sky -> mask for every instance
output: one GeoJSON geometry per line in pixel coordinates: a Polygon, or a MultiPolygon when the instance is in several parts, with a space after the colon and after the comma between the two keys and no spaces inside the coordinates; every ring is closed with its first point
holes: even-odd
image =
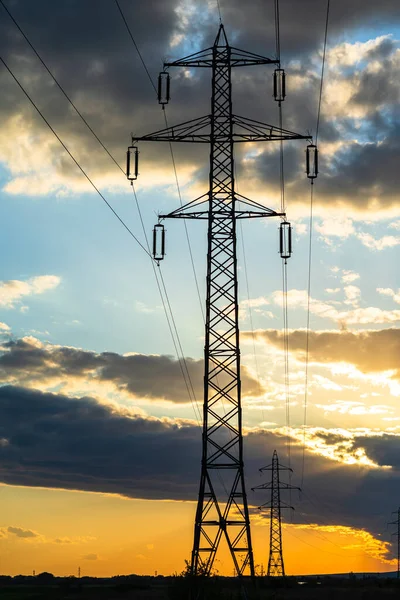
{"type": "MultiPolygon", "coordinates": [[[[182,348],[195,389],[197,405],[188,398],[150,259],[104,203],[10,75],[1,64],[0,133],[1,270],[0,285],[0,574],[43,572],[105,576],[129,573],[167,575],[182,571],[190,555],[200,470],[204,327],[201,308],[205,297],[206,223],[187,222],[190,250],[182,221],[166,223],[167,255],[161,268],[182,348]],[[190,252],[199,288],[197,293],[190,252]]],[[[268,558],[268,514],[256,508],[269,498],[249,489],[263,482],[258,469],[270,462],[275,448],[283,465],[292,460],[292,484],[303,488],[284,499],[296,508],[284,515],[283,537],[287,574],[393,570],[395,566],[390,526],[400,502],[400,296],[399,279],[400,212],[398,159],[400,120],[400,4],[395,0],[331,0],[318,138],[321,171],[313,187],[313,211],[310,223],[310,183],[305,174],[305,141],[289,142],[284,147],[285,195],[288,219],[293,226],[293,257],[288,261],[289,387],[289,420],[285,384],[281,261],[278,250],[278,221],[244,221],[238,231],[238,249],[245,472],[256,564],[265,568],[268,558]],[[310,289],[308,283],[310,225],[312,245],[310,289]],[[308,364],[306,359],[308,313],[308,364]]],[[[7,14],[5,5],[63,89],[122,169],[132,133],[138,136],[164,128],[164,117],[150,81],[114,1],[3,0],[0,6],[0,55],[88,176],[142,244],[146,244],[132,187],[77,114],[7,14]]],[[[283,128],[307,135],[316,133],[326,10],[326,3],[319,0],[280,0],[281,60],[287,74],[287,97],[283,105],[283,128]]],[[[166,59],[176,59],[212,45],[220,24],[215,0],[119,1],[153,83],[166,59]]],[[[149,236],[159,214],[187,202],[207,191],[208,155],[203,147],[175,144],[174,153],[179,191],[168,144],[141,144],[139,175],[135,188],[146,232],[149,236]]],[[[222,18],[230,44],[275,58],[273,0],[220,0],[222,18]]],[[[280,205],[279,145],[243,144],[235,153],[237,191],[277,211],[280,205]]],[[[237,69],[233,77],[234,113],[278,125],[278,109],[272,97],[272,67],[237,69]]],[[[210,113],[210,71],[171,69],[171,101],[165,111],[170,125],[210,113]]],[[[223,547],[214,566],[222,574],[232,574],[232,563],[223,547]]]]}

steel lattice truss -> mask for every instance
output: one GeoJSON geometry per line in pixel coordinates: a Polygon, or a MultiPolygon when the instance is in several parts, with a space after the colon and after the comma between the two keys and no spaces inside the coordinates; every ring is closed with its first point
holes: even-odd
{"type": "Polygon", "coordinates": [[[392,522],[388,523],[388,525],[395,525],[397,526],[397,530],[393,533],[392,532],[392,536],[397,537],[397,578],[400,579],[400,507],[398,510],[392,513],[396,515],[398,519],[392,522]]]}
{"type": "Polygon", "coordinates": [[[282,544],[281,510],[285,508],[292,508],[281,501],[280,494],[280,490],[297,489],[301,489],[291,485],[280,481],[280,471],[288,471],[292,472],[291,468],[280,465],[276,450],[274,450],[271,465],[261,468],[259,472],[268,471],[272,472],[271,482],[266,483],[252,488],[253,490],[260,489],[271,490],[270,501],[259,507],[261,509],[266,509],[270,511],[270,544],[268,565],[267,576],[280,576],[284,578],[285,574],[282,544]]]}
{"type": "Polygon", "coordinates": [[[180,66],[187,67],[210,67],[212,71],[212,92],[211,115],[180,124],[145,136],[133,138],[132,142],[144,141],[193,142],[210,143],[210,186],[207,194],[160,218],[208,219],[207,288],[205,338],[205,363],[201,473],[198,502],[196,514],[191,569],[193,575],[210,574],[221,539],[225,539],[231,555],[237,575],[254,574],[254,566],[249,516],[243,468],[243,451],[238,306],[237,260],[236,249],[236,219],[243,218],[284,216],[235,192],[233,146],[238,141],[266,141],[309,138],[276,127],[232,115],[231,68],[237,66],[273,64],[277,61],[230,47],[222,24],[213,47],[175,62],[165,63],[165,67],[180,66]]]}

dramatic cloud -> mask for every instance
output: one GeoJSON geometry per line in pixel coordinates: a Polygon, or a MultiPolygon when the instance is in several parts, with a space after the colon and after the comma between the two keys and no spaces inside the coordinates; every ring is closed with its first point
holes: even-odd
{"type": "MultiPolygon", "coordinates": [[[[44,275],[31,278],[25,281],[16,280],[2,281],[0,283],[0,307],[7,308],[15,308],[16,304],[20,303],[23,298],[29,296],[42,294],[59,286],[61,280],[58,276],[50,275],[44,275]]],[[[8,326],[2,323],[0,329],[9,330],[8,326]]]]}
{"type": "MultiPolygon", "coordinates": [[[[0,435],[9,440],[9,444],[0,448],[0,480],[6,484],[60,488],[119,494],[134,498],[195,500],[197,496],[201,449],[201,432],[197,426],[187,421],[143,417],[125,409],[103,405],[90,398],[73,398],[7,386],[0,388],[0,435]]],[[[321,500],[312,507],[303,502],[300,508],[314,524],[326,521],[326,504],[334,510],[328,524],[339,524],[381,532],[388,514],[392,511],[392,499],[399,484],[398,433],[365,430],[350,431],[339,429],[312,428],[306,430],[305,478],[304,489],[309,497],[317,497],[321,500]],[[379,515],[376,511],[377,500],[380,506],[379,515]]],[[[258,469],[268,462],[274,448],[278,451],[282,462],[287,461],[285,430],[257,430],[247,432],[244,440],[247,479],[249,487],[259,482],[258,469]]],[[[302,472],[303,430],[292,430],[292,466],[297,476],[302,472]]],[[[250,503],[260,503],[260,497],[250,494],[250,503]]]]}
{"type": "Polygon", "coordinates": [[[90,398],[73,399],[62,396],[6,386],[0,389],[1,436],[8,440],[8,444],[0,447],[1,460],[0,477],[4,483],[73,489],[124,494],[131,497],[188,499],[196,497],[197,471],[194,465],[199,464],[201,435],[199,428],[193,424],[182,421],[140,417],[133,411],[103,405],[90,398]]]}
{"type": "MultiPolygon", "coordinates": [[[[189,403],[190,399],[182,375],[181,365],[177,360],[167,356],[132,354],[124,355],[108,352],[99,354],[81,349],[43,344],[34,338],[7,341],[0,346],[0,381],[43,389],[51,389],[58,386],[64,391],[86,388],[110,385],[116,391],[142,399],[160,399],[178,403],[189,403]]],[[[202,398],[204,368],[204,361],[186,358],[186,364],[197,398],[202,398]]],[[[242,374],[243,394],[250,396],[262,395],[263,390],[259,383],[243,367],[242,374]]]]}
{"type": "MultiPolygon", "coordinates": [[[[388,329],[364,331],[309,331],[309,359],[314,362],[321,363],[348,363],[353,365],[363,373],[374,373],[388,371],[393,371],[395,377],[400,378],[399,362],[400,354],[400,329],[392,328],[388,329]]],[[[299,360],[305,360],[306,336],[306,330],[295,330],[290,332],[290,351],[295,354],[299,360]]],[[[272,330],[260,330],[255,332],[256,337],[283,349],[284,335],[282,331],[272,330]]],[[[253,335],[249,332],[243,332],[242,336],[249,337],[253,335]]]]}
{"type": "MultiPolygon", "coordinates": [[[[360,209],[398,207],[396,158],[398,143],[398,115],[396,111],[400,65],[397,42],[388,35],[382,35],[365,42],[342,42],[343,34],[351,35],[354,28],[378,22],[394,23],[400,12],[391,0],[377,4],[370,1],[350,6],[342,1],[330,12],[329,43],[320,129],[322,178],[316,202],[330,207],[350,204],[360,209]]],[[[19,0],[9,4],[9,8],[81,112],[121,165],[131,130],[139,135],[165,127],[163,116],[150,83],[115,4],[103,1],[96,3],[96,11],[84,3],[59,8],[48,0],[37,1],[34,8],[19,0]]],[[[13,194],[38,194],[92,191],[78,170],[35,112],[7,72],[3,71],[1,78],[3,92],[0,110],[3,125],[0,135],[0,159],[9,169],[11,176],[4,189],[13,194]]],[[[2,9],[3,17],[1,25],[2,54],[69,148],[100,186],[128,189],[122,175],[86,128],[2,9]]],[[[153,81],[160,69],[163,58],[179,57],[212,44],[218,25],[216,5],[207,1],[152,0],[151,4],[121,4],[153,81]]],[[[288,68],[288,88],[292,91],[285,126],[303,133],[314,128],[317,110],[325,9],[318,0],[309,0],[301,5],[291,0],[281,9],[283,59],[288,68]],[[315,25],[310,36],[309,14],[315,25]]],[[[274,56],[273,7],[257,0],[246,6],[246,17],[243,21],[243,3],[233,0],[221,8],[229,37],[236,46],[274,56]]],[[[168,108],[168,120],[172,124],[209,113],[209,72],[177,70],[173,74],[173,100],[168,108]]],[[[277,121],[276,106],[266,89],[264,70],[240,70],[234,73],[237,112],[269,122],[277,121]],[[256,104],[251,97],[266,100],[256,104]]],[[[260,193],[268,182],[268,196],[278,195],[278,150],[277,146],[252,154],[241,148],[237,155],[238,173],[245,183],[260,193]]],[[[141,152],[141,186],[173,184],[173,175],[165,160],[169,148],[149,144],[141,152]]],[[[206,185],[207,155],[200,147],[182,148],[177,143],[176,154],[182,184],[206,185]]],[[[309,194],[303,171],[303,143],[294,147],[289,144],[285,157],[285,173],[293,191],[292,200],[303,203],[309,194]]]]}

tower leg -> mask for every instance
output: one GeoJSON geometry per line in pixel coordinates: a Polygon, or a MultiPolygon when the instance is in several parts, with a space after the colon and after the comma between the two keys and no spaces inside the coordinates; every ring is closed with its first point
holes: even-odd
{"type": "Polygon", "coordinates": [[[222,26],[213,47],[212,76],[210,183],[208,221],[207,289],[205,339],[205,361],[201,476],[196,516],[191,571],[193,575],[210,575],[221,539],[225,539],[233,561],[236,574],[240,576],[247,574],[254,575],[254,564],[250,531],[250,523],[244,479],[239,339],[234,172],[232,103],[231,98],[231,51],[222,26]]]}

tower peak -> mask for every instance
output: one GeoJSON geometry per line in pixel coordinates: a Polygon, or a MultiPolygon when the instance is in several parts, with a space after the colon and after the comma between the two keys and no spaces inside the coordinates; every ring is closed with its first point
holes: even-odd
{"type": "Polygon", "coordinates": [[[215,40],[214,45],[215,46],[229,46],[225,30],[224,25],[221,23],[219,27],[218,33],[215,40]]]}

